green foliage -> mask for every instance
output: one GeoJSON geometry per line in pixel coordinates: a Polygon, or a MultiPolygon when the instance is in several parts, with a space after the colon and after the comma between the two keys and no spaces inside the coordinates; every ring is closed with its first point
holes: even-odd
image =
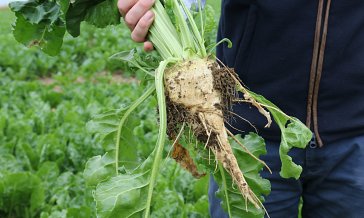
{"type": "Polygon", "coordinates": [[[95,156],[89,159],[86,164],[84,172],[84,176],[87,185],[94,188],[100,183],[106,180],[112,176],[115,172],[115,154],[112,152],[108,152],[101,156],[95,156]]]}
{"type": "Polygon", "coordinates": [[[85,184],[82,173],[87,159],[102,152],[102,145],[91,135],[85,130],[85,123],[92,115],[100,112],[105,106],[118,107],[120,102],[129,102],[123,97],[127,95],[132,96],[138,94],[132,86],[128,85],[112,84],[108,82],[95,84],[91,81],[87,81],[83,84],[71,83],[62,84],[62,79],[54,81],[54,85],[45,86],[39,81],[16,81],[6,77],[1,77],[0,84],[2,88],[0,92],[0,118],[1,122],[0,135],[0,148],[1,152],[0,161],[0,216],[6,216],[11,213],[16,217],[53,217],[57,216],[64,217],[73,215],[75,217],[90,217],[90,214],[95,214],[91,189],[85,189],[85,184]],[[113,92],[118,89],[118,93],[113,92]]]}
{"type": "Polygon", "coordinates": [[[287,153],[294,147],[301,148],[305,148],[312,137],[312,133],[301,121],[296,118],[288,116],[283,112],[276,106],[268,100],[263,97],[263,96],[250,92],[254,99],[260,103],[271,113],[275,121],[279,127],[281,131],[281,141],[279,151],[280,157],[282,164],[280,175],[284,178],[288,178],[292,177],[296,179],[300,177],[302,171],[302,167],[294,163],[292,159],[287,153]]]}
{"type": "Polygon", "coordinates": [[[46,0],[29,0],[24,2],[20,1],[13,2],[9,4],[10,8],[16,14],[17,18],[14,28],[14,35],[16,40],[27,46],[38,46],[46,53],[53,56],[58,54],[61,48],[66,30],[73,36],[76,37],[80,35],[81,22],[86,21],[98,27],[105,27],[109,25],[120,23],[120,16],[116,6],[117,1],[111,0],[100,0],[96,1],[90,0],[77,0],[73,1],[65,0],[52,1],[46,0]]]}
{"type": "Polygon", "coordinates": [[[150,185],[151,179],[150,175],[153,162],[151,155],[141,166],[130,173],[115,176],[106,181],[101,183],[96,187],[95,198],[97,205],[97,212],[98,216],[108,218],[141,217],[147,208],[148,206],[148,190],[150,185]]]}
{"type": "Polygon", "coordinates": [[[120,23],[120,15],[118,11],[116,6],[117,2],[116,0],[96,0],[98,1],[90,0],[76,0],[74,1],[65,1],[65,3],[62,2],[63,6],[63,12],[65,15],[65,21],[67,30],[72,36],[76,37],[80,35],[80,25],[83,20],[100,28],[106,27],[106,26],[120,23]]]}
{"type": "Polygon", "coordinates": [[[46,53],[53,55],[57,55],[62,45],[65,29],[64,24],[61,18],[61,9],[59,5],[54,2],[48,1],[29,0],[24,2],[22,1],[13,2],[9,5],[18,18],[15,24],[14,35],[15,39],[27,46],[32,46],[37,45],[46,53]]]}
{"type": "MultiPolygon", "coordinates": [[[[210,173],[213,176],[219,187],[218,191],[216,192],[216,196],[222,200],[222,206],[226,212],[231,217],[263,217],[265,213],[263,209],[257,209],[254,205],[243,200],[242,194],[234,184],[228,172],[220,166],[215,161],[210,159],[212,154],[210,155],[207,150],[198,149],[204,146],[204,145],[198,142],[186,131],[180,142],[188,149],[192,157],[197,165],[200,172],[210,173]]],[[[271,187],[269,181],[260,177],[260,172],[263,168],[263,164],[259,162],[245,151],[240,144],[244,145],[256,158],[259,158],[266,153],[265,144],[263,138],[254,133],[249,133],[242,138],[240,135],[234,137],[241,143],[239,144],[230,137],[230,143],[239,165],[249,186],[262,203],[264,200],[264,196],[267,196],[270,192],[271,187]]]]}
{"type": "MultiPolygon", "coordinates": [[[[98,183],[108,181],[115,173],[113,146],[110,146],[115,137],[114,133],[102,140],[102,135],[89,125],[85,128],[86,124],[92,117],[102,119],[96,114],[103,114],[106,108],[124,108],[140,96],[143,88],[136,84],[133,78],[124,77],[136,72],[120,61],[107,59],[113,54],[122,50],[129,50],[136,45],[130,41],[130,31],[123,24],[118,27],[109,27],[99,30],[87,24],[81,24],[82,35],[75,40],[66,33],[64,44],[58,57],[51,57],[34,48],[26,48],[16,43],[10,31],[11,25],[15,18],[7,9],[0,12],[0,87],[0,171],[0,217],[23,217],[62,218],[71,217],[90,218],[96,216],[96,205],[91,193],[98,183]],[[3,182],[18,176],[20,183],[25,175],[33,184],[26,189],[5,187],[3,182]],[[14,198],[13,207],[8,207],[8,196],[16,196],[26,192],[21,200],[14,198]],[[119,71],[113,75],[107,72],[119,71]],[[107,152],[103,157],[97,155],[107,152]],[[123,83],[114,82],[121,79],[123,83]]],[[[167,211],[166,205],[159,205],[152,202],[151,215],[158,218],[160,214],[178,214],[181,207],[187,217],[208,217],[207,188],[208,180],[195,181],[186,171],[180,169],[173,160],[162,164],[161,175],[155,188],[155,198],[163,199],[166,193],[175,193],[167,198],[172,202],[177,202],[179,205],[167,211]],[[169,174],[175,177],[174,183],[168,178],[169,174]]],[[[138,150],[132,155],[143,161],[150,155],[157,139],[156,102],[154,97],[135,111],[126,122],[131,128],[124,129],[127,142],[134,135],[145,136],[132,139],[138,150]]],[[[156,55],[150,55],[139,61],[142,63],[146,61],[155,63],[156,55]]],[[[125,162],[120,161],[120,172],[124,174],[130,172],[124,166],[125,162]]],[[[120,149],[121,159],[125,150],[120,149]]],[[[120,120],[121,110],[119,113],[116,121],[120,120]]],[[[165,148],[164,155],[169,151],[165,148]]]]}
{"type": "MultiPolygon", "coordinates": [[[[183,212],[186,216],[194,214],[202,216],[206,216],[207,210],[206,192],[197,194],[193,197],[189,198],[189,202],[198,201],[196,208],[192,203],[185,202],[180,198],[185,195],[183,190],[178,190],[177,185],[170,185],[173,180],[169,177],[157,177],[151,172],[164,173],[168,173],[171,168],[176,169],[176,163],[171,163],[160,170],[155,159],[158,150],[152,150],[153,147],[146,147],[145,144],[156,143],[157,127],[155,122],[152,126],[150,130],[152,138],[142,134],[133,134],[138,128],[140,120],[140,115],[135,121],[130,123],[134,118],[135,111],[129,116],[128,111],[135,108],[145,100],[148,95],[142,95],[138,100],[129,107],[125,107],[117,111],[111,111],[98,115],[94,116],[92,120],[88,122],[87,126],[89,130],[96,135],[101,142],[116,145],[120,136],[120,145],[116,147],[112,146],[105,147],[109,152],[102,156],[97,156],[90,159],[86,164],[86,168],[84,173],[87,183],[95,189],[95,197],[97,208],[97,214],[101,217],[139,217],[146,213],[157,217],[161,214],[178,214],[183,212]],[[174,194],[169,196],[169,200],[180,206],[174,208],[168,208],[163,205],[158,205],[157,199],[165,198],[165,192],[174,194]],[[114,169],[116,160],[120,160],[117,175],[114,169]],[[115,152],[119,149],[118,159],[115,156],[115,152]],[[135,163],[143,163],[137,167],[135,163]],[[151,188],[155,183],[157,188],[151,188]],[[181,210],[177,209],[181,206],[184,206],[181,210]],[[153,197],[153,202],[149,201],[153,197]]],[[[174,176],[178,181],[182,180],[188,183],[187,188],[197,183],[186,171],[180,171],[179,174],[174,176]],[[186,180],[187,175],[191,181],[186,180]]],[[[164,149],[164,140],[159,142],[162,153],[164,149]]],[[[155,119],[156,114],[148,112],[148,116],[153,116],[155,119]]],[[[155,100],[148,103],[155,106],[155,100]]],[[[205,187],[207,182],[205,179],[204,183],[205,187]]]]}
{"type": "Polygon", "coordinates": [[[96,29],[92,26],[85,23],[80,26],[83,34],[76,39],[72,38],[69,34],[65,33],[64,43],[58,56],[52,57],[44,53],[35,47],[28,48],[23,46],[17,42],[11,32],[11,23],[15,21],[15,17],[7,10],[2,10],[0,14],[0,57],[0,71],[1,75],[6,75],[13,79],[24,79],[35,78],[38,76],[44,77],[52,75],[57,75],[61,76],[66,75],[72,80],[74,80],[81,75],[87,78],[101,72],[114,72],[125,75],[131,75],[132,71],[126,64],[119,61],[109,59],[110,56],[122,50],[130,50],[136,45],[130,38],[130,31],[122,24],[117,27],[109,27],[102,29],[96,29]]]}
{"type": "MultiPolygon", "coordinates": [[[[239,190],[235,187],[231,178],[228,173],[220,167],[220,172],[215,173],[214,176],[220,187],[216,194],[223,200],[223,207],[230,215],[230,217],[263,217],[266,212],[262,209],[255,208],[253,204],[242,200],[242,196],[239,190]]],[[[271,187],[269,181],[261,177],[259,173],[263,168],[263,164],[259,162],[248,154],[238,143],[231,139],[230,141],[233,151],[238,161],[239,166],[244,174],[244,176],[252,190],[259,199],[264,202],[263,194],[266,197],[270,192],[271,187]]],[[[254,156],[258,158],[262,155],[266,154],[265,144],[263,138],[253,133],[251,133],[242,138],[239,135],[235,138],[248,149],[254,156]]]]}

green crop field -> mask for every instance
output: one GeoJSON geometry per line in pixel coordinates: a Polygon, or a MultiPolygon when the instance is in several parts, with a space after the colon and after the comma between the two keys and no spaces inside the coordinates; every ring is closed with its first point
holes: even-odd
{"type": "MultiPolygon", "coordinates": [[[[81,37],[75,39],[67,35],[60,54],[52,58],[36,48],[27,48],[15,41],[11,31],[11,25],[15,20],[15,16],[7,9],[0,9],[0,190],[0,217],[17,218],[49,217],[86,218],[95,217],[95,205],[92,195],[92,187],[86,185],[83,174],[86,161],[93,156],[102,155],[109,145],[101,141],[99,136],[92,131],[92,127],[86,125],[89,120],[97,114],[110,109],[119,109],[136,99],[143,92],[144,86],[141,82],[143,74],[130,69],[126,63],[108,59],[112,54],[139,46],[130,41],[130,32],[123,24],[100,30],[83,23],[81,37]]],[[[158,179],[151,217],[208,217],[207,189],[208,177],[197,181],[188,173],[183,170],[171,159],[161,164],[162,172],[158,179]]],[[[132,114],[135,129],[125,129],[126,135],[138,135],[140,139],[132,141],[133,145],[141,148],[138,157],[143,158],[149,154],[155,143],[158,129],[156,114],[156,99],[145,104],[132,114]]],[[[165,155],[169,153],[170,145],[165,148],[165,155]]],[[[218,1],[212,1],[217,9],[218,1]]]]}

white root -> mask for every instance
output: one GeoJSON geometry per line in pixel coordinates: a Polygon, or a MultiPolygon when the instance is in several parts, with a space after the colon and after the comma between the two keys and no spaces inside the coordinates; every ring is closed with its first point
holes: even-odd
{"type": "MultiPolygon", "coordinates": [[[[245,199],[252,203],[257,208],[264,208],[258,197],[253,193],[245,179],[239,167],[228,140],[228,133],[226,130],[222,110],[217,108],[216,105],[221,105],[222,102],[220,90],[214,89],[214,79],[211,68],[218,67],[213,61],[200,59],[197,59],[174,65],[171,69],[168,69],[165,73],[165,85],[166,91],[171,102],[175,104],[181,105],[188,110],[191,115],[198,118],[200,125],[196,124],[192,124],[192,128],[196,131],[200,131],[201,134],[206,134],[207,138],[206,146],[212,151],[217,159],[231,176],[234,182],[245,199]],[[214,138],[212,139],[212,133],[214,138]]],[[[270,118],[269,114],[265,116],[270,118]]],[[[252,156],[256,157],[250,153],[252,156]]]]}

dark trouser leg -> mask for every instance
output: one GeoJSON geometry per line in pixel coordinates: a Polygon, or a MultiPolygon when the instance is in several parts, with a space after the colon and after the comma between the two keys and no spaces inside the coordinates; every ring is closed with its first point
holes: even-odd
{"type": "MultiPolygon", "coordinates": [[[[280,177],[279,173],[281,165],[278,151],[279,143],[266,142],[268,154],[261,158],[266,162],[273,172],[271,175],[266,169],[262,172],[262,176],[270,180],[272,186],[272,190],[271,194],[267,197],[264,204],[271,218],[296,218],[298,213],[298,209],[299,199],[302,191],[301,188],[301,184],[300,180],[290,179],[284,179],[280,177]]],[[[221,207],[219,199],[215,197],[214,193],[217,191],[218,187],[211,176],[210,182],[209,193],[210,210],[210,214],[212,218],[223,218],[228,217],[221,207]]],[[[301,165],[304,163],[305,151],[300,149],[294,149],[290,154],[293,158],[295,162],[301,165]]]]}
{"type": "MultiPolygon", "coordinates": [[[[304,167],[304,171],[300,180],[286,179],[281,179],[278,173],[280,169],[280,161],[278,155],[278,144],[267,142],[268,155],[263,158],[272,169],[273,175],[269,174],[266,170],[262,172],[263,176],[271,181],[272,187],[272,192],[267,198],[265,204],[271,218],[281,218],[297,217],[297,209],[300,195],[302,195],[304,200],[303,212],[303,218],[364,218],[364,136],[350,138],[329,144],[326,144],[322,149],[314,146],[309,146],[304,150],[296,149],[289,153],[293,157],[294,161],[304,167]]],[[[210,213],[212,218],[220,218],[223,212],[213,193],[217,190],[217,186],[211,184],[209,193],[210,205],[210,213]]]]}
{"type": "Polygon", "coordinates": [[[306,170],[303,181],[303,200],[304,198],[303,215],[304,218],[364,218],[364,136],[342,140],[326,145],[322,148],[311,148],[307,149],[307,157],[306,170]]]}

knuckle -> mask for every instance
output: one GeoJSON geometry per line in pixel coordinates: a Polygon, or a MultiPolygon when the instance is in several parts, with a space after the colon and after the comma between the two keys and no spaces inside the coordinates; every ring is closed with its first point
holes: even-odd
{"type": "Polygon", "coordinates": [[[140,0],[138,3],[140,4],[140,8],[141,7],[145,10],[146,10],[150,9],[153,5],[153,1],[151,0],[140,0]]]}
{"type": "Polygon", "coordinates": [[[140,38],[140,35],[135,31],[134,30],[131,34],[131,37],[133,41],[138,42],[143,42],[144,40],[144,38],[143,40],[141,36],[140,38]]]}
{"type": "Polygon", "coordinates": [[[143,19],[139,21],[138,25],[140,28],[141,29],[147,31],[145,30],[149,29],[149,22],[143,19]]]}
{"type": "Polygon", "coordinates": [[[127,13],[124,19],[125,23],[127,24],[129,28],[134,28],[135,24],[135,22],[133,18],[132,14],[128,13],[128,15],[127,13]]]}
{"type": "Polygon", "coordinates": [[[125,0],[118,0],[117,5],[118,8],[120,12],[125,13],[126,13],[126,7],[125,0]]]}

